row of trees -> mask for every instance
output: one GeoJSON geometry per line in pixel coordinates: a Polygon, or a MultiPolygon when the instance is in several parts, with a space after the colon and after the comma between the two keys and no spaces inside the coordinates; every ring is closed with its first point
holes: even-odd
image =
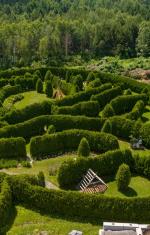
{"type": "MultiPolygon", "coordinates": [[[[21,66],[31,65],[35,61],[39,61],[43,63],[55,65],[59,58],[59,63],[75,55],[81,55],[85,59],[89,59],[95,57],[100,57],[108,55],[119,55],[122,57],[132,57],[137,55],[148,56],[150,55],[150,21],[144,21],[141,16],[132,16],[126,13],[116,12],[113,10],[95,7],[103,1],[94,0],[94,6],[90,6],[91,0],[87,5],[90,9],[88,12],[85,8],[85,3],[88,0],[84,0],[82,4],[79,0],[79,8],[77,11],[74,0],[74,6],[67,11],[68,7],[67,7],[72,1],[55,1],[55,6],[62,3],[63,7],[61,6],[63,14],[59,15],[49,7],[48,14],[44,13],[42,15],[42,19],[39,12],[37,19],[26,18],[25,16],[27,8],[21,16],[19,10],[25,1],[21,4],[19,0],[17,4],[11,5],[0,5],[0,13],[6,11],[6,6],[13,10],[15,6],[17,6],[14,19],[9,20],[9,13],[7,13],[5,17],[1,13],[0,34],[0,66],[7,67],[14,65],[21,66]]],[[[42,9],[41,1],[25,0],[31,4],[33,10],[42,9]],[[34,7],[34,4],[39,4],[38,7],[34,7]]],[[[50,7],[49,2],[54,2],[49,0],[45,1],[50,7]]]]}

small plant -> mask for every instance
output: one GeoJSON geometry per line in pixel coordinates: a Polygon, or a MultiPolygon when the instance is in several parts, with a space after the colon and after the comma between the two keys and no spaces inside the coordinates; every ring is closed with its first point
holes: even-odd
{"type": "Polygon", "coordinates": [[[41,171],[39,172],[37,178],[38,176],[39,186],[44,187],[45,187],[45,177],[43,172],[41,171]]]}
{"type": "Polygon", "coordinates": [[[120,165],[120,166],[116,175],[116,179],[117,185],[119,191],[126,191],[131,180],[131,174],[129,166],[125,164],[124,164],[120,165]]]}
{"type": "Polygon", "coordinates": [[[36,83],[36,90],[38,93],[42,93],[43,91],[43,84],[41,79],[38,79],[36,83]]]}
{"type": "Polygon", "coordinates": [[[86,138],[82,138],[79,145],[78,150],[78,156],[81,157],[88,157],[90,154],[90,147],[88,142],[86,138]]]}
{"type": "Polygon", "coordinates": [[[27,168],[31,168],[31,165],[29,161],[22,161],[21,164],[22,166],[27,168]]]}
{"type": "Polygon", "coordinates": [[[54,125],[50,125],[47,130],[47,134],[52,134],[56,132],[55,126],[54,125]]]}
{"type": "Polygon", "coordinates": [[[51,98],[53,95],[53,88],[51,82],[52,81],[46,81],[45,90],[45,94],[46,92],[47,97],[51,98]]]}

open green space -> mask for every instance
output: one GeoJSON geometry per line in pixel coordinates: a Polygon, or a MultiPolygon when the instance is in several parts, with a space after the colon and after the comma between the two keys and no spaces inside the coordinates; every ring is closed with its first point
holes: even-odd
{"type": "Polygon", "coordinates": [[[28,91],[30,92],[26,92],[22,93],[24,97],[21,101],[16,102],[14,105],[16,109],[21,109],[29,105],[36,103],[41,103],[42,101],[49,100],[49,98],[47,98],[45,94],[38,93],[35,91],[28,91]]]}
{"type": "Polygon", "coordinates": [[[97,225],[89,224],[91,223],[86,223],[70,221],[63,219],[59,218],[55,218],[44,215],[39,214],[41,213],[35,212],[33,211],[17,205],[16,210],[16,214],[17,214],[14,222],[7,235],[35,235],[40,234],[40,232],[44,231],[48,232],[48,235],[61,235],[68,234],[70,231],[75,230],[83,231],[84,234],[89,235],[97,235],[99,230],[101,226],[101,224],[97,225]]]}

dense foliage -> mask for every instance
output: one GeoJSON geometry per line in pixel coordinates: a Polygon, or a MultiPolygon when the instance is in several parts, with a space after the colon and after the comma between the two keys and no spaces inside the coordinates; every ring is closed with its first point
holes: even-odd
{"type": "Polygon", "coordinates": [[[122,191],[126,191],[128,187],[131,180],[131,174],[129,166],[125,164],[121,164],[123,165],[120,165],[116,175],[116,179],[118,190],[122,191]]]}

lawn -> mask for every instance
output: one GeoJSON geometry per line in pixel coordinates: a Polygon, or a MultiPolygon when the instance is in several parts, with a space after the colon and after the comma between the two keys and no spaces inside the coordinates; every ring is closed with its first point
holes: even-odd
{"type": "Polygon", "coordinates": [[[101,226],[101,223],[99,226],[90,224],[91,223],[85,223],[70,221],[58,218],[54,218],[44,215],[40,215],[42,214],[24,208],[20,206],[16,206],[16,211],[17,215],[12,226],[8,232],[7,231],[7,235],[38,235],[43,231],[47,231],[49,235],[67,235],[70,231],[74,229],[76,230],[83,231],[83,234],[88,235],[97,235],[99,230],[101,226]]]}
{"type": "Polygon", "coordinates": [[[107,192],[106,190],[105,195],[110,196],[127,197],[139,196],[140,197],[150,196],[150,181],[147,179],[143,177],[139,176],[134,176],[136,177],[132,177],[130,184],[127,191],[123,193],[118,191],[116,182],[115,180],[111,182],[107,183],[108,187],[107,192]]]}
{"type": "Polygon", "coordinates": [[[24,97],[24,99],[22,99],[22,100],[15,103],[14,105],[16,109],[21,109],[27,106],[28,105],[30,105],[36,103],[40,103],[46,100],[49,100],[49,98],[47,98],[45,94],[41,94],[36,92],[37,91],[29,91],[31,92],[26,92],[22,93],[24,97]]]}
{"type": "Polygon", "coordinates": [[[69,155],[65,155],[58,157],[52,158],[40,161],[37,161],[33,162],[33,167],[31,168],[20,167],[18,168],[11,168],[6,170],[6,172],[13,174],[32,174],[37,175],[40,171],[44,171],[43,172],[46,178],[46,180],[50,181],[55,184],[58,185],[57,180],[57,171],[60,166],[65,160],[75,157],[75,155],[73,154],[67,154],[69,155]]]}

